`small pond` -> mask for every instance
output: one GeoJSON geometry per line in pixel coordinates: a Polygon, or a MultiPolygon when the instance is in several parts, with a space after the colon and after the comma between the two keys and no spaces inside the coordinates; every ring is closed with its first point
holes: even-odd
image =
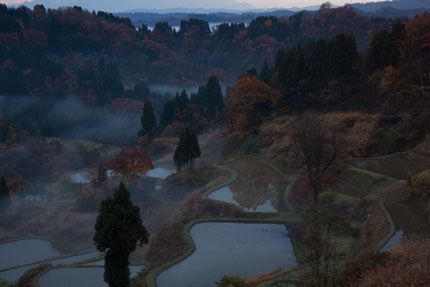
{"type": "MultiPolygon", "coordinates": [[[[104,268],[100,267],[85,267],[73,268],[61,268],[55,269],[42,276],[39,280],[39,287],[57,287],[59,286],[64,287],[107,287],[107,285],[104,281],[103,276],[104,272],[104,268]]],[[[135,277],[144,268],[141,266],[130,266],[130,276],[135,277]]]]}
{"type": "Polygon", "coordinates": [[[292,244],[285,226],[280,224],[256,224],[234,223],[201,223],[196,225],[191,229],[190,234],[196,246],[196,250],[192,255],[176,265],[161,273],[157,279],[157,287],[192,287],[215,286],[215,282],[225,275],[239,276],[245,278],[252,278],[279,268],[288,268],[297,264],[292,244]]]}
{"type": "Polygon", "coordinates": [[[232,163],[225,166],[231,169],[237,171],[237,177],[229,186],[216,190],[209,195],[209,198],[235,204],[250,212],[277,212],[283,209],[283,195],[288,182],[281,175],[268,165],[259,160],[251,158],[239,158],[232,163]]]}

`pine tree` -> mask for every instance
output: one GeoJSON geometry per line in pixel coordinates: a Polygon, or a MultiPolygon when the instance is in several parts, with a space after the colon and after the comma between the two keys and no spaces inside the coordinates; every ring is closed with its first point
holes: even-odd
{"type": "Polygon", "coordinates": [[[10,196],[8,188],[6,181],[4,177],[2,177],[0,181],[0,211],[4,211],[9,207],[11,203],[10,196]]]}
{"type": "Polygon", "coordinates": [[[210,119],[214,119],[216,115],[217,112],[221,113],[223,108],[224,108],[224,104],[222,92],[221,87],[218,80],[215,76],[211,76],[208,80],[208,81],[205,88],[207,97],[208,111],[209,120],[210,119]]]}
{"type": "Polygon", "coordinates": [[[187,125],[184,129],[181,134],[179,143],[175,151],[174,158],[174,162],[179,172],[184,166],[188,170],[192,169],[195,159],[201,156],[201,153],[198,141],[198,138],[195,131],[191,125],[187,125]]]}
{"type": "Polygon", "coordinates": [[[123,183],[121,182],[113,197],[108,197],[101,203],[100,212],[97,218],[95,229],[96,233],[93,239],[98,250],[102,252],[106,251],[104,279],[110,287],[130,287],[129,255],[136,249],[138,242],[140,246],[147,244],[149,235],[141,220],[139,207],[135,206],[130,199],[130,194],[123,183]]]}
{"type": "Polygon", "coordinates": [[[269,82],[272,76],[272,72],[270,66],[269,66],[267,58],[265,58],[264,61],[262,69],[259,75],[259,79],[264,82],[267,83],[269,82]]]}
{"type": "Polygon", "coordinates": [[[156,121],[154,109],[151,101],[147,100],[144,104],[143,112],[143,116],[141,118],[142,129],[139,133],[139,136],[148,135],[150,136],[153,131],[155,130],[156,126],[156,121]]]}
{"type": "Polygon", "coordinates": [[[184,166],[186,161],[185,148],[185,133],[184,129],[181,133],[179,143],[175,151],[174,156],[174,163],[177,168],[178,171],[182,170],[183,166],[184,166]]]}

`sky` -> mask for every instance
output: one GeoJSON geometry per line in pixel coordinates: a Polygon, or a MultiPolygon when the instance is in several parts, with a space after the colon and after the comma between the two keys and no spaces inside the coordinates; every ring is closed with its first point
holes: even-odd
{"type": "MultiPolygon", "coordinates": [[[[250,4],[258,8],[266,8],[283,7],[287,8],[292,7],[303,7],[316,5],[320,5],[325,0],[236,0],[236,2],[245,2],[250,4]]],[[[370,2],[377,2],[382,0],[331,0],[330,3],[337,5],[342,5],[348,3],[354,3],[361,2],[359,3],[370,2]]],[[[0,3],[12,4],[15,3],[21,3],[26,0],[0,0],[0,3]]],[[[181,7],[181,2],[183,1],[177,0],[178,6],[176,7],[181,7]]],[[[191,6],[186,8],[192,8],[191,6]]],[[[89,0],[87,1],[93,1],[89,0]]],[[[164,7],[159,7],[162,8],[164,7]]]]}
{"type": "MultiPolygon", "coordinates": [[[[262,8],[285,7],[305,7],[310,6],[319,5],[328,0],[270,0],[246,0],[244,1],[258,8],[262,8]]],[[[343,5],[349,3],[355,3],[376,2],[380,2],[377,0],[331,0],[330,3],[337,5],[343,5]]],[[[237,2],[242,2],[240,0],[237,2]]]]}

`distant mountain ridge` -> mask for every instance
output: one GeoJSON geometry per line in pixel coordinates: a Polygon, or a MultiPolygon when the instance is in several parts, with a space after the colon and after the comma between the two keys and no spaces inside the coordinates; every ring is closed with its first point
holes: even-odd
{"type": "Polygon", "coordinates": [[[349,6],[356,8],[364,12],[375,12],[384,8],[385,7],[391,7],[394,9],[406,10],[421,9],[430,9],[430,0],[396,0],[394,1],[373,2],[365,3],[361,3],[349,4],[349,6]]]}
{"type": "MultiPolygon", "coordinates": [[[[70,6],[79,6],[85,9],[98,11],[100,10],[110,12],[115,12],[128,11],[136,9],[156,10],[157,9],[179,9],[177,1],[171,0],[159,0],[155,1],[145,0],[124,0],[120,1],[114,0],[90,0],[92,1],[84,0],[35,0],[33,1],[28,1],[20,4],[31,8],[37,5],[43,5],[47,8],[54,8],[70,6]]],[[[187,9],[195,9],[202,8],[200,9],[248,10],[256,9],[255,7],[245,2],[237,2],[234,0],[219,0],[215,1],[207,0],[181,0],[180,7],[187,9]]]]}

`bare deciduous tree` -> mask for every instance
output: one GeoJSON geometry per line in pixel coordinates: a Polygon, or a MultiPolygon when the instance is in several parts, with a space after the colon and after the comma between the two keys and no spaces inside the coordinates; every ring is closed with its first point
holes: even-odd
{"type": "Polygon", "coordinates": [[[307,114],[298,120],[295,130],[292,136],[293,144],[291,163],[292,167],[299,173],[305,176],[312,188],[314,196],[314,207],[317,208],[319,195],[323,190],[324,185],[327,180],[327,173],[335,164],[342,150],[343,146],[339,131],[336,125],[319,115],[313,114],[307,114]]]}

